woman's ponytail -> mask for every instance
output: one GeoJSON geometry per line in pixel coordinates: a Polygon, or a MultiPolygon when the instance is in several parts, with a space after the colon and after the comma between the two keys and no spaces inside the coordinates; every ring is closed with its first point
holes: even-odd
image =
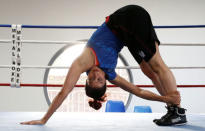
{"type": "Polygon", "coordinates": [[[92,100],[89,100],[88,102],[90,107],[94,108],[95,110],[99,110],[102,106],[102,102],[98,100],[94,100],[96,99],[92,100]]]}

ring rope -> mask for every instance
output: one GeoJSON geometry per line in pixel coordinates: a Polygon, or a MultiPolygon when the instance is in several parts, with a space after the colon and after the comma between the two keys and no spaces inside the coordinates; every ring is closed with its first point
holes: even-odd
{"type": "MultiPolygon", "coordinates": [[[[31,69],[67,69],[71,67],[67,66],[28,66],[22,65],[21,68],[25,68],[29,69],[33,68],[31,69]]],[[[197,67],[168,67],[171,69],[205,69],[205,66],[201,66],[201,67],[199,66],[197,67]]],[[[116,69],[140,69],[140,67],[138,66],[120,66],[116,67],[116,69]]],[[[12,66],[8,65],[0,65],[0,68],[12,68],[12,66]]]]}
{"type": "MultiPolygon", "coordinates": [[[[84,44],[88,41],[49,41],[41,40],[43,41],[39,40],[38,41],[32,40],[23,40],[20,42],[28,44],[84,44]]],[[[0,40],[0,43],[11,43],[11,40],[0,40]]]]}
{"type": "Polygon", "coordinates": [[[177,43],[173,44],[165,43],[164,44],[160,44],[161,47],[161,45],[164,46],[205,46],[205,44],[201,43],[192,43],[188,44],[182,43],[177,43]]]}
{"type": "MultiPolygon", "coordinates": [[[[20,86],[23,87],[63,87],[63,84],[35,84],[21,83],[20,86]]],[[[205,87],[205,85],[177,85],[178,88],[192,88],[205,87]]],[[[152,88],[155,86],[153,85],[134,85],[136,86],[146,88],[152,88]]],[[[11,86],[11,84],[9,83],[0,83],[0,86],[11,86]]],[[[115,85],[108,85],[106,86],[111,88],[114,87],[119,87],[115,85]]],[[[85,85],[75,85],[75,87],[85,87],[85,85]]]]}
{"type": "MultiPolygon", "coordinates": [[[[62,25],[22,25],[22,28],[34,28],[49,29],[96,29],[100,26],[68,26],[64,25],[66,26],[62,25]]],[[[163,28],[205,28],[205,25],[176,25],[170,26],[164,25],[166,26],[154,26],[154,28],[162,29],[163,28]]],[[[0,24],[0,27],[11,27],[11,24],[0,24]]]]}
{"type": "MultiPolygon", "coordinates": [[[[88,41],[55,41],[39,40],[23,40],[20,42],[28,44],[84,44],[88,41]]],[[[165,46],[205,46],[205,44],[201,43],[192,43],[188,44],[184,43],[177,43],[173,44],[167,43],[163,43],[160,45],[165,46]]],[[[11,43],[11,40],[0,40],[0,43],[11,43]]]]}

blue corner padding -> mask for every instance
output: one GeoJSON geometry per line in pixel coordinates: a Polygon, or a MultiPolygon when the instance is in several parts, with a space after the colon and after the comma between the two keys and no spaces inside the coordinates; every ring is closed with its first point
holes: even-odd
{"type": "Polygon", "coordinates": [[[134,112],[141,113],[152,113],[152,110],[150,106],[135,106],[134,108],[134,112]]]}
{"type": "Polygon", "coordinates": [[[125,108],[124,103],[123,101],[116,101],[108,100],[106,104],[106,107],[105,112],[125,112],[125,108]]]}

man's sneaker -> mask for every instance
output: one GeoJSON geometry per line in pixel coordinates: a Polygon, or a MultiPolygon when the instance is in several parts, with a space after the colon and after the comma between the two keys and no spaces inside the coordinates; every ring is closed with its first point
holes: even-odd
{"type": "Polygon", "coordinates": [[[175,106],[170,106],[166,108],[168,109],[166,110],[168,110],[166,115],[164,115],[161,119],[157,119],[153,120],[153,122],[160,126],[165,126],[178,125],[182,125],[186,123],[187,122],[186,118],[186,114],[185,113],[186,109],[175,106]]]}

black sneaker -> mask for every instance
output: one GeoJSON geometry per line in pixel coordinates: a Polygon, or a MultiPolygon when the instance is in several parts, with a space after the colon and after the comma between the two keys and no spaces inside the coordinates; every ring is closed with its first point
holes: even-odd
{"type": "Polygon", "coordinates": [[[173,114],[173,112],[174,108],[173,110],[174,106],[165,106],[166,110],[167,108],[167,113],[159,119],[154,119],[153,122],[159,121],[161,119],[165,119],[169,117],[173,114]]]}
{"type": "Polygon", "coordinates": [[[177,107],[178,106],[171,106],[167,107],[167,109],[168,110],[166,115],[164,115],[161,119],[157,119],[153,120],[153,122],[160,126],[165,126],[178,125],[182,125],[187,123],[185,111],[186,111],[186,109],[177,107]]]}
{"type": "Polygon", "coordinates": [[[166,110],[167,108],[167,113],[159,119],[154,119],[153,122],[155,123],[161,119],[165,119],[169,117],[173,114],[173,108],[172,110],[173,106],[165,106],[166,110]]]}

